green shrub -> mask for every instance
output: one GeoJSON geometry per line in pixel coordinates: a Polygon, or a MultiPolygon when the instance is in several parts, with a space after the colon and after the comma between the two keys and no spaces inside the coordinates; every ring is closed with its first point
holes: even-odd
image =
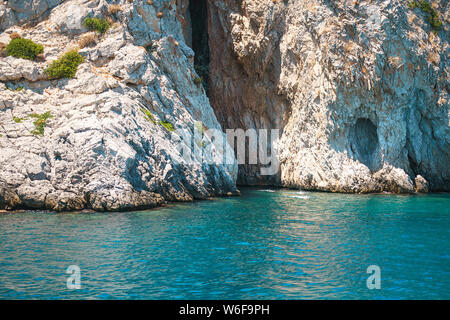
{"type": "Polygon", "coordinates": [[[48,111],[42,114],[38,114],[34,113],[29,115],[31,117],[36,119],[33,123],[35,127],[35,129],[31,131],[32,134],[37,135],[43,135],[44,133],[44,128],[46,124],[48,119],[53,117],[50,112],[51,111],[48,111]]]}
{"type": "Polygon", "coordinates": [[[408,3],[408,7],[412,9],[418,8],[419,6],[418,2],[416,1],[412,1],[408,3]]]}
{"type": "Polygon", "coordinates": [[[172,132],[175,131],[175,130],[172,124],[168,121],[160,121],[159,123],[167,130],[172,132]]]}
{"type": "Polygon", "coordinates": [[[143,108],[140,108],[141,112],[143,112],[145,116],[144,117],[146,120],[155,124],[156,124],[156,121],[153,115],[150,111],[143,108]]]}
{"type": "Polygon", "coordinates": [[[16,123],[22,123],[23,120],[26,120],[26,118],[22,118],[13,116],[13,121],[16,123]]]}
{"type": "Polygon", "coordinates": [[[44,70],[50,79],[68,78],[72,78],[75,76],[78,66],[84,61],[84,57],[80,55],[77,51],[73,50],[68,52],[61,57],[57,60],[52,62],[48,68],[44,70]]]}
{"type": "Polygon", "coordinates": [[[424,0],[416,1],[414,0],[408,4],[409,8],[413,9],[418,8],[420,8],[422,12],[425,16],[425,20],[431,25],[431,27],[434,31],[438,31],[440,30],[442,26],[442,22],[441,22],[437,13],[431,6],[431,5],[428,1],[424,0]]]}
{"type": "Polygon", "coordinates": [[[83,23],[85,27],[92,31],[96,31],[102,34],[106,32],[111,26],[109,22],[105,19],[104,18],[100,18],[86,17],[83,23]]]}
{"type": "Polygon", "coordinates": [[[44,49],[42,45],[34,43],[32,40],[21,38],[15,38],[10,41],[6,48],[6,52],[8,56],[12,56],[17,58],[21,58],[31,60],[35,60],[38,54],[42,54],[44,49]]]}
{"type": "Polygon", "coordinates": [[[437,15],[438,14],[433,14],[435,15],[429,15],[425,18],[427,22],[431,25],[431,27],[434,31],[438,31],[441,29],[442,25],[442,23],[437,15]]]}
{"type": "Polygon", "coordinates": [[[421,10],[425,13],[433,14],[434,10],[431,6],[430,3],[425,0],[421,0],[419,3],[421,10]]]}

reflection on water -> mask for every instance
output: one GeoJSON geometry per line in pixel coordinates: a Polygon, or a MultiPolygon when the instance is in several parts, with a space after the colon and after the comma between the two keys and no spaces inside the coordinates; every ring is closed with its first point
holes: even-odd
{"type": "Polygon", "coordinates": [[[364,299],[450,299],[450,254],[449,250],[450,196],[446,194],[415,196],[329,194],[286,190],[243,189],[242,197],[175,205],[160,209],[140,212],[80,214],[28,213],[0,214],[0,299],[10,298],[153,299],[364,299]],[[67,290],[65,268],[74,264],[81,267],[81,290],[67,290]],[[381,290],[369,290],[366,286],[368,265],[378,265],[381,269],[381,290]]]}

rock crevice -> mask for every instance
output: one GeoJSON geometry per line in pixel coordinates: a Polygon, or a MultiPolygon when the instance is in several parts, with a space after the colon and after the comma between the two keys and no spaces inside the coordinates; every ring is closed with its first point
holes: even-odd
{"type": "MultiPolygon", "coordinates": [[[[0,15],[3,19],[0,42],[7,43],[13,31],[44,46],[44,62],[32,61],[9,57],[0,57],[0,209],[36,208],[63,211],[90,209],[101,211],[132,210],[157,206],[169,201],[190,201],[218,195],[237,194],[236,181],[237,167],[235,163],[215,164],[214,159],[229,151],[212,147],[215,143],[205,136],[202,143],[206,146],[189,159],[183,157],[180,147],[192,142],[177,139],[177,132],[193,132],[197,122],[211,129],[221,129],[202,86],[195,84],[194,52],[185,42],[182,24],[185,2],[149,1],[120,1],[120,10],[113,14],[108,10],[113,2],[101,0],[93,1],[71,0],[58,3],[54,2],[48,15],[35,15],[40,17],[32,27],[25,27],[24,22],[34,18],[35,10],[23,12],[19,21],[3,6],[0,15]],[[79,44],[79,40],[88,32],[82,23],[87,15],[111,19],[111,28],[102,35],[97,35],[96,43],[79,49],[79,53],[85,58],[73,79],[48,80],[43,71],[49,63],[79,44]],[[34,122],[33,114],[42,114],[47,112],[51,113],[43,128],[43,134],[33,134],[34,122]]],[[[33,1],[33,6],[49,6],[47,1],[33,1]]]]}

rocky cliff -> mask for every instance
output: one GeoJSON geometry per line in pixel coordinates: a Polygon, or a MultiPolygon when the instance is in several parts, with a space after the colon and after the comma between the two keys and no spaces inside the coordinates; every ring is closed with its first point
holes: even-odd
{"type": "Polygon", "coordinates": [[[17,35],[43,45],[44,53],[34,62],[0,54],[0,208],[43,208],[53,210],[126,210],[156,206],[168,201],[182,201],[238,193],[234,183],[278,186],[340,192],[377,192],[450,191],[450,163],[448,34],[449,6],[448,1],[433,1],[429,8],[416,1],[380,0],[355,1],[295,0],[211,0],[199,1],[177,0],[60,0],[0,1],[0,44],[6,44],[17,35]],[[237,166],[235,161],[225,164],[215,160],[230,156],[233,150],[216,148],[216,141],[208,135],[183,144],[196,147],[192,160],[186,163],[176,139],[178,130],[194,131],[199,125],[203,129],[254,128],[281,129],[281,139],[271,147],[278,152],[280,169],[276,175],[262,176],[258,164],[237,166]],[[74,78],[50,80],[43,70],[55,60],[74,47],[85,58],[74,78]],[[105,18],[111,26],[104,34],[89,32],[82,22],[87,16],[105,18]]]}
{"type": "Polygon", "coordinates": [[[0,43],[8,44],[13,33],[45,46],[42,61],[31,61],[10,56],[0,58],[0,208],[42,208],[61,211],[89,208],[96,210],[124,210],[152,207],[168,201],[186,201],[236,193],[235,183],[238,166],[234,163],[225,165],[213,160],[223,155],[206,136],[193,142],[199,151],[190,162],[181,156],[180,143],[174,143],[178,130],[194,131],[195,126],[221,129],[194,69],[194,52],[185,44],[183,32],[183,2],[177,7],[175,1],[92,1],[82,0],[60,1],[35,0],[31,1],[0,1],[0,43]],[[73,79],[49,80],[43,70],[66,51],[76,47],[85,59],[73,79]],[[88,32],[82,22],[86,16],[107,18],[112,27],[102,35],[88,32]],[[80,41],[86,36],[91,37],[91,44],[84,47],[80,41]]]}
{"type": "Polygon", "coordinates": [[[279,128],[283,130],[278,149],[281,166],[278,176],[260,176],[257,166],[241,166],[238,181],[244,184],[277,184],[290,187],[341,192],[411,192],[415,190],[450,190],[449,67],[449,1],[369,0],[365,1],[325,0],[256,1],[210,0],[208,4],[209,16],[209,37],[211,54],[210,100],[222,125],[228,128],[279,128]]]}

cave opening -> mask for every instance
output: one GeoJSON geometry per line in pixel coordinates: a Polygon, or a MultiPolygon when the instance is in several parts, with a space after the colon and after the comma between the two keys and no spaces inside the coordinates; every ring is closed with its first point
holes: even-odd
{"type": "Polygon", "coordinates": [[[377,156],[377,150],[379,146],[377,128],[370,119],[366,118],[359,118],[356,122],[351,131],[350,138],[350,143],[351,149],[356,157],[360,162],[364,164],[372,171],[378,171],[380,165],[379,160],[377,156]]]}
{"type": "Polygon", "coordinates": [[[209,73],[210,55],[208,35],[208,19],[207,0],[189,0],[189,12],[191,17],[192,31],[192,48],[195,52],[194,63],[195,69],[198,75],[201,77],[203,85],[207,95],[209,95],[209,73]]]}

